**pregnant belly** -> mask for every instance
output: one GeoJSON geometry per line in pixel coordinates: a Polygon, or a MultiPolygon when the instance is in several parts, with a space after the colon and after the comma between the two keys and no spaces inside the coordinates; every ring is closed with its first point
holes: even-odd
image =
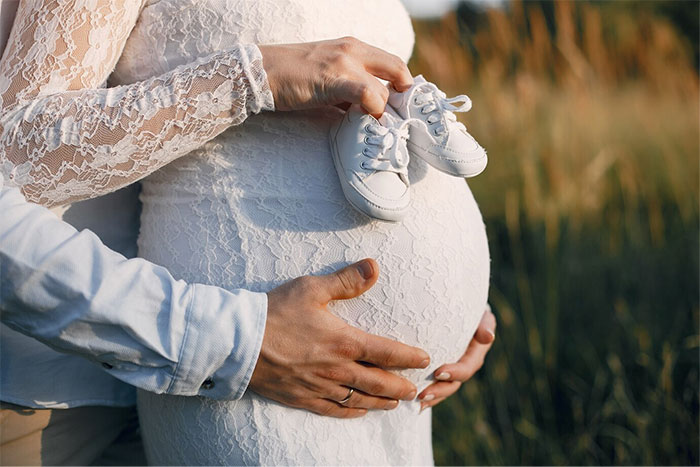
{"type": "Polygon", "coordinates": [[[432,372],[440,364],[455,361],[464,351],[475,330],[486,305],[489,275],[489,254],[484,225],[476,203],[464,180],[442,174],[418,160],[412,160],[408,170],[412,183],[412,207],[405,220],[396,224],[373,221],[354,211],[344,199],[328,148],[326,133],[331,117],[280,118],[275,116],[257,119],[222,135],[202,150],[169,166],[144,181],[140,255],[168,267],[177,278],[227,287],[267,291],[290,279],[307,274],[324,274],[365,257],[375,258],[382,269],[376,286],[358,298],[333,303],[329,310],[358,328],[423,348],[431,355],[432,363],[428,369],[402,372],[422,389],[429,383],[432,372]]]}

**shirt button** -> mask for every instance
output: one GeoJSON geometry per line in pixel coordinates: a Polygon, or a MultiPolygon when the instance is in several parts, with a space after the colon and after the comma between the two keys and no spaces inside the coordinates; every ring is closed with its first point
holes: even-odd
{"type": "Polygon", "coordinates": [[[102,362],[101,364],[103,368],[108,369],[108,370],[113,368],[114,367],[110,364],[106,362],[102,362]]]}
{"type": "Polygon", "coordinates": [[[208,378],[202,383],[201,388],[205,390],[209,390],[213,388],[215,385],[214,381],[210,378],[208,378]]]}

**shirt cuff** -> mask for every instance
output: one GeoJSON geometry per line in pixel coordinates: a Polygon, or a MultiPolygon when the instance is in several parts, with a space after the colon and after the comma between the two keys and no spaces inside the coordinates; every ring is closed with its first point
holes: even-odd
{"type": "Polygon", "coordinates": [[[267,314],[267,295],[240,289],[231,292],[217,287],[195,284],[192,302],[188,311],[187,322],[178,364],[171,384],[166,392],[170,394],[187,395],[199,395],[214,399],[227,400],[235,400],[240,398],[247,388],[258,358],[264,334],[267,314]]]}

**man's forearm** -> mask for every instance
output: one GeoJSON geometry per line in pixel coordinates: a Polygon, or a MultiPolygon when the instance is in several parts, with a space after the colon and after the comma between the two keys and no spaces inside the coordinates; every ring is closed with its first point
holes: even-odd
{"type": "Polygon", "coordinates": [[[42,207],[27,203],[17,189],[3,189],[0,179],[0,309],[3,323],[46,344],[59,351],[78,354],[96,362],[119,379],[152,392],[186,395],[201,395],[219,399],[237,399],[245,391],[259,353],[266,319],[267,295],[241,290],[230,292],[216,287],[174,280],[166,269],[141,259],[128,259],[110,250],[90,231],[78,232],[42,207]]]}

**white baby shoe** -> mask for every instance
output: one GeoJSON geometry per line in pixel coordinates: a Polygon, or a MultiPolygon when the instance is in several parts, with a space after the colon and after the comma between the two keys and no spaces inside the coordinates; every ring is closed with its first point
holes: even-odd
{"type": "Polygon", "coordinates": [[[392,91],[389,100],[389,105],[394,108],[400,117],[406,120],[415,119],[423,123],[411,125],[408,147],[410,154],[418,156],[437,169],[455,176],[472,177],[481,173],[487,165],[487,153],[467,131],[465,126],[459,122],[453,112],[467,112],[471,107],[471,101],[465,94],[450,99],[434,84],[426,81],[421,75],[414,78],[414,85],[408,90],[402,93],[392,91]],[[453,104],[462,102],[458,106],[453,104]]]}
{"type": "Polygon", "coordinates": [[[410,194],[407,167],[409,159],[406,143],[409,133],[410,121],[404,121],[389,110],[378,120],[362,111],[359,106],[351,106],[340,121],[332,126],[330,133],[330,143],[335,165],[345,197],[359,211],[371,217],[385,221],[398,222],[403,218],[410,204],[410,194]]]}

